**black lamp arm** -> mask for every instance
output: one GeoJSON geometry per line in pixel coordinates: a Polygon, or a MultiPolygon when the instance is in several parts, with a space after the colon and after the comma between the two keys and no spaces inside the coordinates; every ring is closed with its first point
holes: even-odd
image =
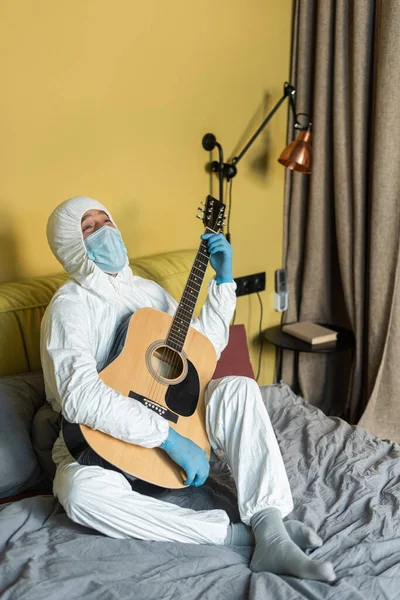
{"type": "MultiPolygon", "coordinates": [[[[211,164],[211,171],[219,174],[220,200],[223,203],[223,181],[225,177],[229,181],[237,174],[237,170],[236,166],[274,115],[283,102],[288,97],[294,120],[294,128],[299,130],[306,129],[311,130],[311,121],[306,126],[302,126],[298,120],[296,115],[294,98],[296,93],[296,88],[286,81],[284,85],[283,95],[270,112],[238,156],[234,157],[229,163],[224,163],[222,146],[218,142],[215,135],[211,133],[204,135],[202,142],[203,148],[208,151],[212,151],[216,147],[218,147],[219,153],[219,161],[213,161],[211,164]]],[[[306,113],[298,113],[299,115],[306,113]]]]}
{"type": "Polygon", "coordinates": [[[232,164],[236,166],[241,159],[268,123],[274,115],[286,98],[289,97],[290,104],[295,120],[296,124],[298,123],[296,117],[295,109],[294,98],[296,91],[294,86],[285,81],[284,88],[284,93],[280,100],[276,104],[259,127],[252,137],[237,157],[232,158],[232,164]]]}

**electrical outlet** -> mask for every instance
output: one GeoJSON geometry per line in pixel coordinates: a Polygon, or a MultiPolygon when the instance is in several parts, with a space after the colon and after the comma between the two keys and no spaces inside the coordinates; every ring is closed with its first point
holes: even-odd
{"type": "Polygon", "coordinates": [[[233,279],[237,283],[236,295],[237,297],[257,292],[264,291],[266,287],[266,272],[263,272],[255,274],[241,277],[233,279]]]}

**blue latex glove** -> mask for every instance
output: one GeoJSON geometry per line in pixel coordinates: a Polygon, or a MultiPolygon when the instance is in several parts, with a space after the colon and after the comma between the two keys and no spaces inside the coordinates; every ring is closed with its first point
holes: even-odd
{"type": "Polygon", "coordinates": [[[168,435],[166,439],[160,447],[167,452],[171,459],[183,468],[186,473],[187,478],[184,485],[201,486],[206,480],[209,474],[210,467],[205,452],[196,444],[189,439],[178,434],[174,429],[170,427],[168,435]]]}
{"type": "Polygon", "coordinates": [[[216,272],[216,283],[219,284],[233,281],[232,268],[232,247],[222,234],[205,233],[200,237],[204,240],[207,240],[207,245],[210,256],[211,265],[216,272]]]}

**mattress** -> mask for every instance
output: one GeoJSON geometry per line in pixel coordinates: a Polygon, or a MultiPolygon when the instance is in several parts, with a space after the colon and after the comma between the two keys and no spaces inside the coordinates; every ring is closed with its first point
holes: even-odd
{"type": "MultiPolygon", "coordinates": [[[[0,506],[0,596],[1,600],[82,599],[88,600],[133,599],[137,600],[182,599],[189,600],[298,599],[373,600],[398,597],[400,586],[400,525],[399,502],[400,448],[395,442],[379,440],[358,427],[352,426],[337,418],[329,418],[297,396],[284,384],[261,387],[264,401],[276,433],[290,481],[295,507],[289,518],[298,519],[313,527],[325,542],[321,547],[307,554],[317,559],[332,561],[338,580],[331,584],[266,573],[252,573],[249,567],[252,547],[221,547],[205,545],[151,542],[132,539],[112,539],[70,521],[62,508],[52,496],[39,496],[0,506]]],[[[185,494],[166,493],[165,500],[200,510],[205,508],[224,507],[234,521],[237,515],[235,486],[224,460],[217,464],[205,487],[184,490],[185,494]]]]}

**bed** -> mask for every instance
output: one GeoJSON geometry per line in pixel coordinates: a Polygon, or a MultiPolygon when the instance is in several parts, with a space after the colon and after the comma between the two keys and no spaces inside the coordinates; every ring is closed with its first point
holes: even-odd
{"type": "MultiPolygon", "coordinates": [[[[354,427],[337,418],[329,418],[299,397],[284,383],[260,388],[277,436],[291,485],[295,508],[289,517],[301,520],[314,528],[324,541],[322,547],[307,553],[314,558],[333,561],[338,580],[331,584],[265,573],[253,574],[248,567],[252,551],[250,547],[224,547],[111,539],[70,521],[51,493],[52,464],[49,460],[49,449],[58,425],[56,415],[48,413],[38,358],[38,326],[46,304],[64,277],[57,276],[0,286],[0,406],[2,411],[0,425],[0,490],[8,476],[15,474],[7,490],[14,493],[23,491],[37,494],[14,501],[4,497],[0,510],[0,596],[1,600],[82,599],[215,599],[219,600],[266,599],[394,599],[400,596],[400,547],[399,504],[400,448],[395,442],[378,440],[359,427],[354,427]]],[[[237,517],[235,487],[226,464],[222,460],[216,464],[206,485],[201,488],[171,493],[163,499],[199,510],[214,507],[225,507],[234,521],[237,517]]],[[[188,251],[144,259],[131,265],[136,273],[156,279],[178,298],[189,270],[193,253],[188,251]]]]}

